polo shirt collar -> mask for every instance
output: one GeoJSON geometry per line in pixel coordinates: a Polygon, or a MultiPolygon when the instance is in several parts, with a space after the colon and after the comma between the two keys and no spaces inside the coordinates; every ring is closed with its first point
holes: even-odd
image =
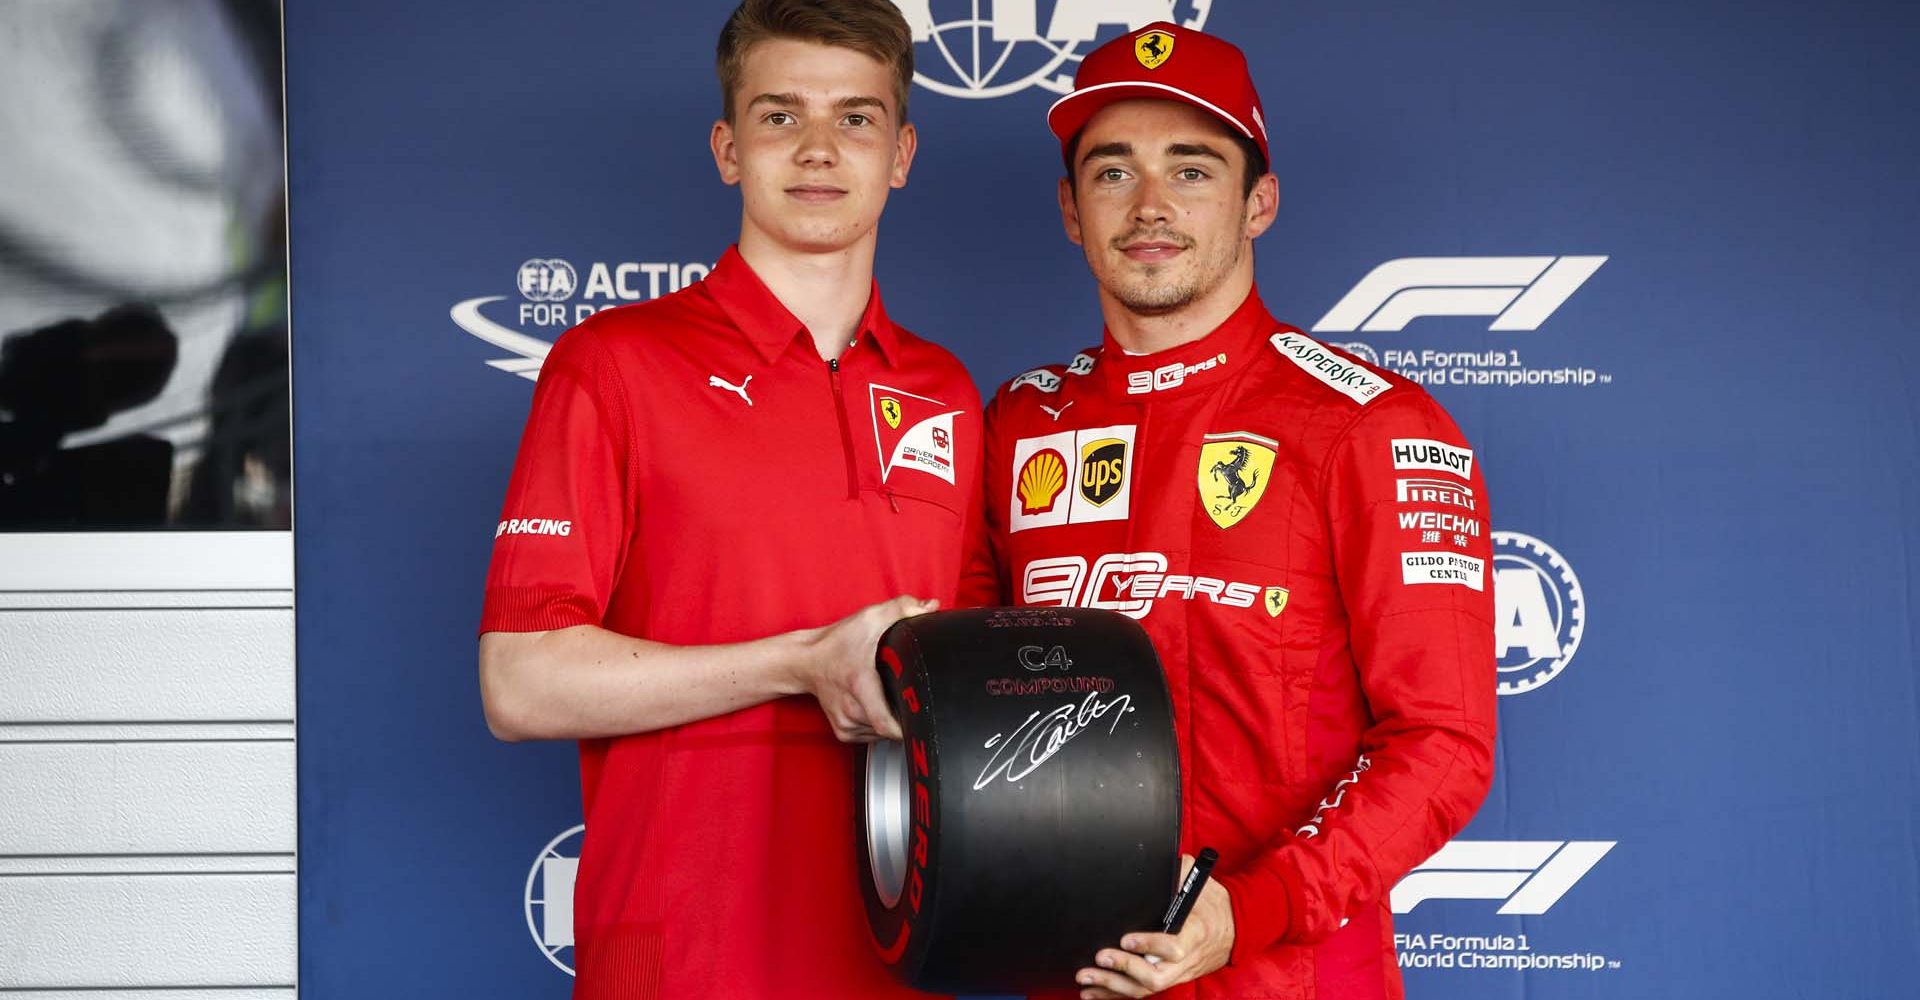
{"type": "Polygon", "coordinates": [[[1229,317],[1203,338],[1146,355],[1128,355],[1108,330],[1103,330],[1103,349],[1100,368],[1104,371],[1104,387],[1110,396],[1140,400],[1174,396],[1219,386],[1230,372],[1252,361],[1257,339],[1277,331],[1279,325],[1268,313],[1255,288],[1229,317]]]}
{"type": "MultiPolygon", "coordinates": [[[[778,359],[798,336],[812,339],[809,331],[772,292],[739,253],[737,244],[729,247],[702,283],[729,319],[748,338],[769,365],[778,359]]],[[[888,365],[898,364],[899,332],[886,314],[878,285],[873,281],[866,307],[856,327],[855,346],[863,339],[871,339],[888,365]]]]}

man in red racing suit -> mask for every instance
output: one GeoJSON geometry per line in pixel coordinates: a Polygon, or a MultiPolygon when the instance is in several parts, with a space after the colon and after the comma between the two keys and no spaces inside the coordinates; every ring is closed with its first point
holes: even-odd
{"type": "Polygon", "coordinates": [[[1183,851],[1219,850],[1217,871],[1181,935],[1130,934],[1076,976],[1082,996],[1316,997],[1358,1000],[1401,997],[1388,902],[1390,887],[1467,823],[1491,781],[1496,691],[1487,503],[1480,463],[1447,414],[1421,387],[1327,347],[1271,317],[1252,284],[1251,241],[1273,221],[1274,190],[1258,108],[1239,50],[1202,34],[1158,23],[1103,47],[1084,60],[1075,91],[1049,114],[1069,161],[1060,197],[1069,236],[1085,247],[1108,324],[1102,342],[1064,365],[1033,370],[1006,383],[986,411],[986,541],[971,560],[962,600],[1110,608],[1140,620],[1162,659],[1173,698],[1183,765],[1183,851]]]}

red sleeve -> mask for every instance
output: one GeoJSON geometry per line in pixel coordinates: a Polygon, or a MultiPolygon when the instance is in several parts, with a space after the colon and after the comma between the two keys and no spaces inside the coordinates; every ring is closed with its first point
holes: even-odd
{"type": "Polygon", "coordinates": [[[530,632],[602,623],[626,547],[632,509],[630,423],[624,390],[605,351],[586,328],[564,334],[543,363],[495,536],[479,631],[530,632]]]}
{"type": "Polygon", "coordinates": [[[1006,537],[1007,499],[1010,495],[1009,443],[1001,441],[1005,393],[996,393],[983,415],[984,444],[979,481],[981,492],[969,522],[957,603],[958,607],[979,607],[1002,606],[1013,602],[1006,586],[1006,574],[999,543],[1006,537]]]}
{"type": "Polygon", "coordinates": [[[1487,792],[1492,776],[1496,708],[1491,539],[1481,465],[1447,414],[1428,396],[1379,403],[1351,426],[1328,460],[1324,488],[1337,585],[1350,621],[1347,641],[1374,724],[1361,736],[1361,752],[1351,771],[1326,791],[1315,816],[1296,831],[1279,835],[1251,865],[1221,878],[1230,891],[1236,925],[1235,960],[1280,943],[1311,943],[1330,937],[1346,919],[1380,900],[1399,878],[1442,846],[1469,821],[1487,792]],[[1470,495],[1471,510],[1457,502],[1470,495]]]}

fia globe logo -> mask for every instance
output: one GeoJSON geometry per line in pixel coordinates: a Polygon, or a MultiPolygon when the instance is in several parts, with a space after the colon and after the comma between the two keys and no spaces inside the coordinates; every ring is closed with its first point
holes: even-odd
{"type": "Polygon", "coordinates": [[[575,973],[572,966],[574,939],[573,908],[574,888],[585,825],[577,825],[563,832],[547,844],[536,857],[527,877],[524,899],[526,921],[534,942],[552,964],[570,976],[575,973]]]}
{"type": "Polygon", "coordinates": [[[509,356],[486,361],[487,366],[534,381],[558,333],[598,312],[632,302],[650,300],[678,291],[702,279],[712,270],[709,264],[697,262],[596,261],[578,268],[562,257],[536,257],[525,260],[513,274],[519,302],[506,295],[484,295],[457,301],[448,312],[455,325],[470,335],[507,352],[509,356]]]}
{"type": "Polygon", "coordinates": [[[1203,29],[1212,0],[1055,0],[1051,3],[1024,0],[894,0],[914,34],[917,84],[943,95],[972,99],[996,98],[1034,87],[1058,94],[1067,94],[1085,51],[1110,38],[1157,21],[1174,21],[1190,29],[1203,29]]]}
{"type": "Polygon", "coordinates": [[[578,274],[570,263],[560,258],[535,258],[522,263],[517,276],[517,285],[522,296],[530,302],[563,302],[572,297],[577,287],[578,274]]]}
{"type": "Polygon", "coordinates": [[[1493,535],[1496,614],[1496,651],[1499,695],[1518,695],[1539,687],[1557,677],[1571,661],[1585,632],[1586,612],[1582,588],[1569,563],[1556,551],[1538,538],[1516,532],[1494,531],[1493,535]]]}

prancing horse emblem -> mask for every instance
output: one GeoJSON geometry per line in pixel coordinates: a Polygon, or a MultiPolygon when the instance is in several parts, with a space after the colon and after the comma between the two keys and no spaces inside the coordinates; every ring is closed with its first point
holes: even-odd
{"type": "Polygon", "coordinates": [[[1232,461],[1216,461],[1210,471],[1212,478],[1225,481],[1228,490],[1224,498],[1227,505],[1236,504],[1240,498],[1251,491],[1259,483],[1259,470],[1254,470],[1250,473],[1251,483],[1242,477],[1250,460],[1250,451],[1245,445],[1237,445],[1230,450],[1232,461]]]}
{"type": "Polygon", "coordinates": [[[1171,34],[1160,30],[1152,30],[1135,37],[1135,53],[1137,61],[1148,70],[1156,69],[1170,58],[1174,47],[1175,39],[1171,34]]]}
{"type": "Polygon", "coordinates": [[[1197,483],[1205,509],[1214,522],[1223,529],[1233,527],[1257,504],[1269,485],[1278,442],[1245,431],[1205,435],[1200,456],[1197,483]]]}

